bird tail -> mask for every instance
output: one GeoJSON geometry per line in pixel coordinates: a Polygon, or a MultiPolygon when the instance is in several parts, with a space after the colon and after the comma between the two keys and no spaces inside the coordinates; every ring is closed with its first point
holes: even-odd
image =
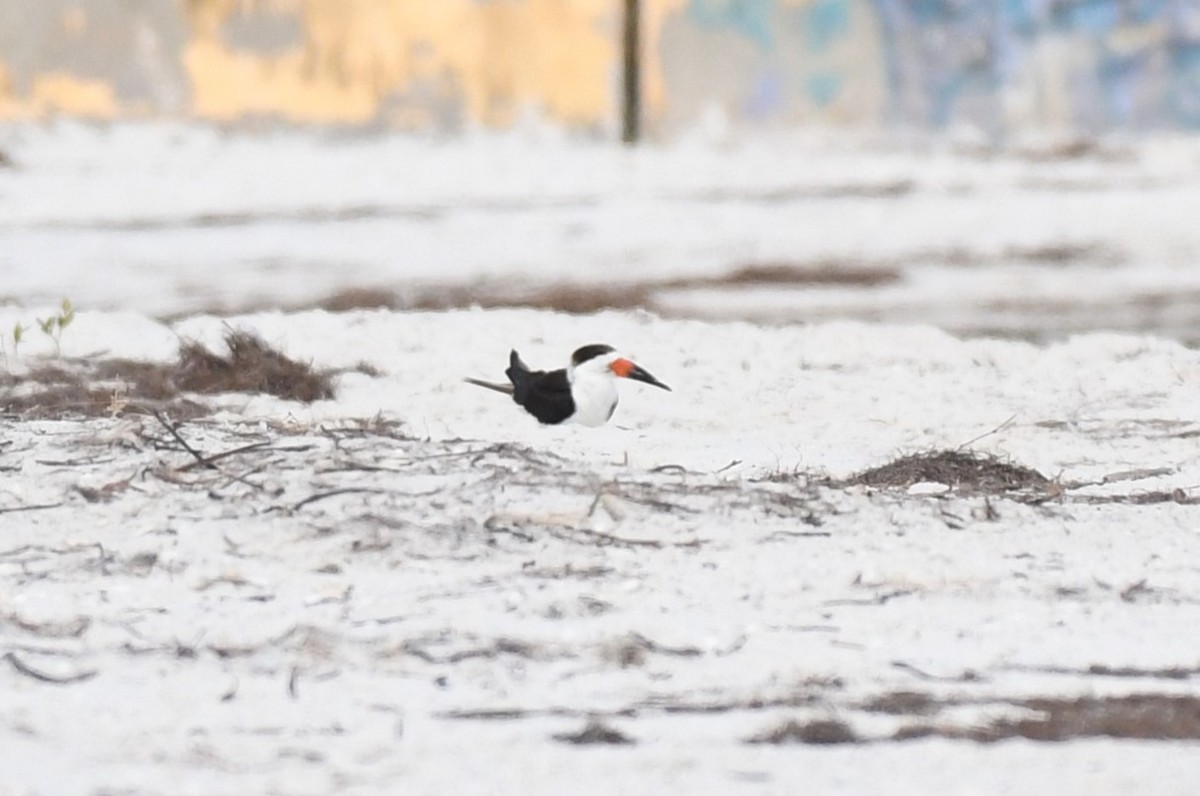
{"type": "Polygon", "coordinates": [[[526,381],[524,377],[531,372],[521,360],[515,348],[510,354],[510,367],[505,371],[512,384],[503,384],[471,378],[463,379],[468,383],[507,395],[513,396],[517,389],[526,381]]]}
{"type": "Polygon", "coordinates": [[[517,351],[514,348],[510,353],[510,364],[505,373],[513,385],[516,391],[520,392],[524,385],[528,384],[528,377],[531,372],[527,365],[522,361],[517,351]]]}
{"type": "Polygon", "coordinates": [[[471,384],[504,394],[508,395],[512,395],[514,391],[513,385],[509,384],[500,384],[467,377],[464,380],[465,382],[471,384]]]}
{"type": "Polygon", "coordinates": [[[510,353],[510,366],[506,372],[512,379],[512,372],[517,371],[523,373],[528,373],[530,370],[521,359],[517,351],[514,348],[510,353]]]}

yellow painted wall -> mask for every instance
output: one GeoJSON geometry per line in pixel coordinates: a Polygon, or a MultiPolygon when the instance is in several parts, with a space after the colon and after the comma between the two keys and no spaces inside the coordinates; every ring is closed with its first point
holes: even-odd
{"type": "MultiPolygon", "coordinates": [[[[622,0],[0,0],[0,119],[72,116],[101,119],[144,117],[188,118],[234,124],[257,120],[452,131],[477,125],[503,127],[528,114],[586,129],[617,128],[622,0]]],[[[1196,102],[1198,34],[1172,28],[1166,5],[1146,17],[1093,18],[1064,33],[1062,18],[1040,0],[1013,0],[1045,35],[1034,35],[1005,16],[990,17],[967,3],[930,16],[907,4],[882,4],[874,0],[641,0],[643,17],[643,103],[650,134],[669,133],[712,119],[748,125],[871,125],[896,121],[934,126],[967,123],[995,132],[1003,127],[1124,128],[1176,126],[1200,130],[1200,103],[1196,102]]],[[[1062,0],[1080,7],[1096,0],[1062,0]]]]}
{"type": "MultiPolygon", "coordinates": [[[[5,63],[4,7],[0,5],[0,119],[60,114],[103,119],[160,115],[230,123],[261,118],[304,124],[380,125],[393,128],[456,128],[466,125],[504,126],[528,113],[583,128],[614,127],[617,122],[622,0],[158,0],[153,15],[137,4],[114,7],[112,0],[2,0],[39,22],[34,28],[45,40],[32,48],[47,54],[32,67],[5,63]],[[134,95],[120,81],[132,73],[141,81],[134,95]],[[70,53],[90,53],[73,64],[70,53]]],[[[643,0],[643,104],[649,124],[685,117],[705,103],[706,68],[722,68],[707,45],[680,55],[695,62],[684,71],[700,76],[685,92],[669,83],[659,42],[666,24],[686,24],[690,0],[643,0]],[[669,99],[675,102],[674,115],[667,113],[669,99]]],[[[837,53],[823,57],[851,61],[877,49],[845,45],[837,53]]],[[[735,33],[715,33],[712,41],[725,43],[744,48],[735,33]]],[[[778,0],[780,9],[804,8],[818,0],[778,0]]]]}
{"type": "MultiPolygon", "coordinates": [[[[26,90],[20,91],[11,69],[0,51],[0,118],[23,117],[43,117],[60,113],[98,118],[112,118],[121,111],[113,87],[105,81],[55,68],[44,69],[33,76],[26,90]]],[[[86,35],[88,16],[81,8],[73,7],[64,10],[55,21],[59,33],[68,44],[73,39],[86,35]]]]}
{"type": "Polygon", "coordinates": [[[104,119],[115,118],[121,111],[110,84],[103,81],[93,80],[62,72],[47,72],[36,77],[29,92],[19,96],[13,89],[4,64],[0,61],[0,118],[38,118],[62,114],[104,119]]]}
{"type": "MultiPolygon", "coordinates": [[[[383,123],[390,126],[417,127],[427,124],[430,105],[458,106],[465,121],[503,126],[528,109],[571,124],[595,126],[613,118],[620,0],[243,0],[178,0],[178,11],[185,19],[188,40],[176,56],[184,67],[190,96],[182,108],[186,116],[221,121],[263,116],[302,123],[383,123]],[[302,32],[295,42],[281,49],[230,42],[229,26],[271,16],[286,18],[302,32]]],[[[146,110],[123,105],[117,87],[89,75],[47,68],[18,88],[0,53],[0,117],[41,116],[55,112],[102,119],[146,110]]],[[[88,19],[98,6],[84,1],[58,9],[57,32],[63,40],[88,35],[88,19]]],[[[650,26],[662,10],[683,0],[650,0],[650,26]]],[[[135,53],[113,52],[113,59],[135,58],[135,53]]]]}
{"type": "MultiPolygon", "coordinates": [[[[467,0],[200,0],[188,6],[192,35],[184,56],[193,91],[192,113],[210,119],[233,119],[249,114],[275,114],[294,121],[362,123],[376,118],[388,96],[401,95],[418,84],[449,102],[462,101],[469,118],[485,124],[504,124],[527,105],[543,109],[547,114],[573,123],[598,122],[611,113],[608,74],[614,62],[614,48],[606,29],[608,0],[498,0],[486,3],[467,0]],[[301,19],[305,40],[285,52],[262,54],[232,49],[219,32],[232,15],[252,13],[266,6],[301,19]]],[[[400,104],[385,121],[402,125],[422,125],[420,103],[400,104]]]]}

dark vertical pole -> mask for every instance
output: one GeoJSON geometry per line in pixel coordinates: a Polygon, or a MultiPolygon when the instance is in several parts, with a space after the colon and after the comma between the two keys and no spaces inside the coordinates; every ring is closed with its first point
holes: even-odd
{"type": "Polygon", "coordinates": [[[640,17],[639,0],[623,0],[623,69],[622,92],[622,141],[627,144],[635,144],[640,136],[640,88],[641,84],[640,67],[640,34],[639,27],[640,17]]]}

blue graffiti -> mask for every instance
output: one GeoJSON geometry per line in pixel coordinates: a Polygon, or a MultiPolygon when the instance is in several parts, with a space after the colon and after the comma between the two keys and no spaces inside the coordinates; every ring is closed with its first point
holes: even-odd
{"type": "Polygon", "coordinates": [[[813,68],[810,74],[790,77],[780,63],[789,53],[778,51],[779,41],[800,42],[812,54],[819,55],[828,51],[841,39],[851,34],[851,15],[854,3],[862,0],[810,0],[808,4],[797,5],[776,0],[690,0],[687,9],[688,20],[701,29],[735,33],[756,43],[760,61],[745,86],[739,103],[742,112],[753,119],[765,119],[786,109],[790,93],[799,90],[817,107],[826,107],[841,95],[845,81],[842,75],[827,69],[813,68]]]}
{"type": "Polygon", "coordinates": [[[1200,130],[1200,42],[1190,42],[1176,46],[1171,53],[1170,82],[1167,91],[1167,104],[1176,119],[1184,126],[1200,130]]]}
{"type": "Polygon", "coordinates": [[[785,0],[688,0],[687,16],[699,28],[732,33],[756,43],[757,59],[741,93],[741,111],[758,120],[784,111],[799,98],[818,108],[828,107],[845,93],[850,76],[842,72],[844,59],[825,57],[863,36],[854,26],[873,16],[870,33],[879,36],[890,120],[939,127],[966,121],[1003,136],[1007,98],[1019,91],[1057,121],[1068,120],[1080,128],[1101,130],[1177,126],[1200,130],[1200,0],[808,0],[802,4],[785,0]]]}
{"type": "Polygon", "coordinates": [[[817,107],[822,108],[829,106],[839,97],[843,90],[844,78],[840,73],[829,71],[822,71],[809,75],[806,82],[808,96],[817,107]]]}
{"type": "Polygon", "coordinates": [[[772,23],[775,0],[691,0],[688,10],[689,17],[698,26],[703,28],[735,31],[751,39],[764,49],[769,49],[773,46],[772,23]]]}
{"type": "Polygon", "coordinates": [[[753,81],[751,89],[744,103],[744,109],[748,116],[757,119],[764,119],[784,106],[785,102],[783,76],[776,70],[770,70],[760,73],[753,81]]]}
{"type": "Polygon", "coordinates": [[[928,0],[870,0],[881,26],[892,119],[943,126],[965,118],[991,128],[1003,117],[1002,96],[1033,59],[1040,59],[1041,68],[1061,71],[1060,85],[1070,86],[1066,112],[1080,126],[1100,129],[1178,126],[1200,129],[1200,5],[1193,0],[928,0]]]}
{"type": "Polygon", "coordinates": [[[816,0],[807,10],[808,43],[811,50],[816,53],[825,52],[836,40],[850,33],[850,0],[816,0]]]}

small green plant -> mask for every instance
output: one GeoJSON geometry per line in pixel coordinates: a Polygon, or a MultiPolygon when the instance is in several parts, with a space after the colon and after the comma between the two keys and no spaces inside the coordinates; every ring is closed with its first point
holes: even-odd
{"type": "MultiPolygon", "coordinates": [[[[38,318],[37,323],[42,332],[51,338],[54,344],[56,356],[61,356],[61,337],[66,328],[71,324],[75,317],[75,311],[69,299],[63,298],[59,311],[56,314],[44,319],[38,318]]],[[[16,329],[20,329],[19,323],[14,331],[14,347],[17,343],[16,338],[16,329]]]]}
{"type": "Polygon", "coordinates": [[[16,322],[12,330],[13,350],[14,359],[19,359],[19,348],[21,343],[24,338],[24,332],[29,327],[23,326],[20,322],[16,322]]]}
{"type": "Polygon", "coordinates": [[[28,327],[24,326],[19,322],[14,324],[12,331],[12,357],[10,361],[7,336],[0,333],[0,357],[3,361],[4,370],[8,370],[12,362],[19,360],[19,351],[20,345],[24,338],[24,332],[28,327]]]}

